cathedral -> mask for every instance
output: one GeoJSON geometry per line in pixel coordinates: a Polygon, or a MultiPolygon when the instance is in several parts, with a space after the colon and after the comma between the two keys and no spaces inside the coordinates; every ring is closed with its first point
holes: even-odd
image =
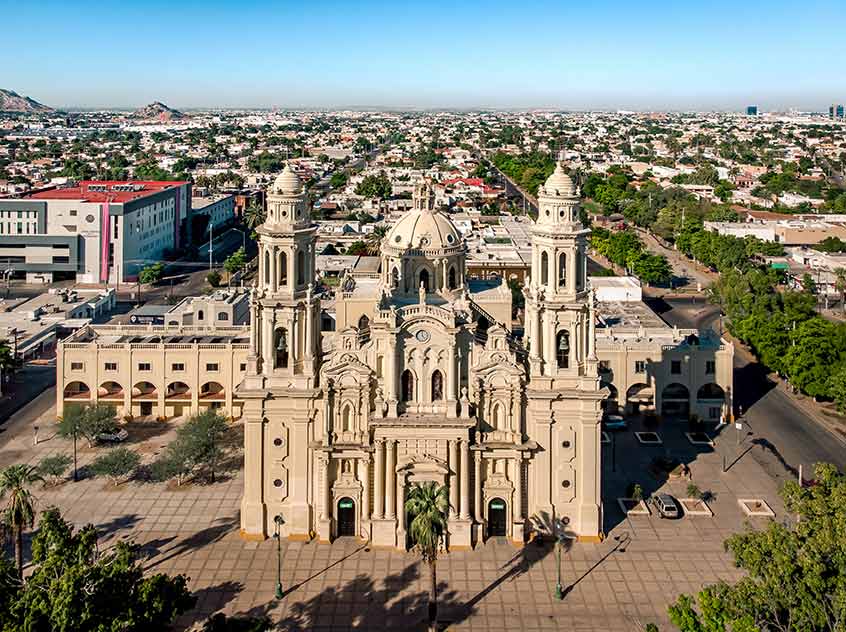
{"type": "Polygon", "coordinates": [[[601,536],[600,461],[601,402],[608,392],[600,385],[595,344],[595,306],[586,278],[588,232],[578,220],[579,190],[560,164],[538,192],[539,216],[533,228],[531,274],[525,280],[525,334],[521,341],[511,333],[512,293],[505,283],[467,279],[465,270],[466,244],[447,214],[435,207],[433,193],[424,181],[416,187],[412,209],[393,225],[381,243],[379,271],[348,275],[335,293],[336,332],[321,331],[321,296],[314,291],[316,232],[301,181],[287,166],[267,192],[267,219],[259,229],[259,274],[251,305],[251,337],[246,376],[236,392],[242,402],[245,433],[245,477],[241,513],[241,537],[261,539],[279,530],[288,539],[329,541],[351,535],[377,546],[405,548],[409,545],[404,502],[410,485],[430,480],[449,487],[448,549],[469,549],[497,535],[519,544],[560,529],[591,542],[601,536]]]}

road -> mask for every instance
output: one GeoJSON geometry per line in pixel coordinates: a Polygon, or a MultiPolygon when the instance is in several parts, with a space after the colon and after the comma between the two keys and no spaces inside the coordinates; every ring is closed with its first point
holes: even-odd
{"type": "Polygon", "coordinates": [[[673,270],[673,288],[679,288],[688,285],[704,289],[719,276],[715,273],[706,272],[697,266],[684,255],[678,251],[667,247],[648,231],[635,227],[636,231],[650,252],[654,254],[663,255],[669,262],[673,270]]]}
{"type": "MultiPolygon", "coordinates": [[[[757,446],[749,452],[775,479],[785,480],[795,477],[795,472],[802,463],[804,478],[811,478],[812,467],[815,462],[830,462],[846,470],[846,443],[806,414],[794,398],[768,378],[766,370],[746,351],[736,346],[734,362],[734,401],[736,409],[743,408],[744,433],[751,429],[752,435],[746,439],[757,446]]],[[[711,329],[720,330],[718,307],[703,302],[703,298],[691,297],[660,301],[650,300],[651,305],[667,323],[684,328],[711,329]]],[[[733,428],[727,432],[735,433],[733,428]]]]}

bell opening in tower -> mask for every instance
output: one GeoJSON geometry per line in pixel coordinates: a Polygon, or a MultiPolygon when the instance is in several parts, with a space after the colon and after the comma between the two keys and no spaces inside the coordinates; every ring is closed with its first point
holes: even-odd
{"type": "Polygon", "coordinates": [[[274,349],[275,351],[275,368],[287,368],[289,355],[288,351],[287,330],[284,328],[278,328],[275,333],[274,349]]]}

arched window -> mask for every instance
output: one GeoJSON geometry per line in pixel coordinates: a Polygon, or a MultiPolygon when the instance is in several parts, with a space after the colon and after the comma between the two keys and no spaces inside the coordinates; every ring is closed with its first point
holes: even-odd
{"type": "Polygon", "coordinates": [[[342,431],[348,432],[352,430],[351,411],[351,406],[348,404],[344,406],[342,413],[342,431]]]}
{"type": "Polygon", "coordinates": [[[368,317],[366,315],[362,315],[358,322],[358,329],[361,331],[369,330],[369,326],[370,322],[368,317]]]}
{"type": "Polygon", "coordinates": [[[398,268],[394,267],[391,273],[391,287],[393,288],[397,288],[399,284],[399,273],[398,268]]]}
{"type": "Polygon", "coordinates": [[[558,283],[559,287],[566,285],[566,253],[561,253],[559,256],[558,283]]]}
{"type": "Polygon", "coordinates": [[[289,355],[287,330],[284,328],[278,328],[275,333],[274,346],[275,364],[275,368],[287,368],[289,355]]]}
{"type": "Polygon", "coordinates": [[[383,364],[384,360],[382,355],[378,355],[376,358],[376,378],[383,378],[383,364]]]}
{"type": "Polygon", "coordinates": [[[401,394],[403,402],[410,402],[414,401],[414,376],[410,370],[406,369],[402,374],[401,379],[401,394]]]}
{"type": "Polygon", "coordinates": [[[456,289],[457,285],[456,280],[456,271],[454,266],[450,266],[448,274],[448,288],[452,290],[456,289]]]}
{"type": "Polygon", "coordinates": [[[297,255],[297,282],[299,286],[305,283],[305,257],[304,253],[301,249],[297,255]]]}
{"type": "Polygon", "coordinates": [[[197,311],[197,320],[200,321],[204,320],[204,312],[202,309],[197,311]]]}
{"type": "Polygon", "coordinates": [[[491,417],[491,426],[495,429],[503,429],[503,412],[501,403],[495,403],[492,410],[491,417]]]}
{"type": "Polygon", "coordinates": [[[559,368],[569,368],[569,355],[570,351],[569,332],[565,330],[557,334],[556,345],[557,363],[559,368]]]}
{"type": "Polygon", "coordinates": [[[549,269],[548,255],[545,251],[541,253],[541,259],[540,264],[541,268],[540,273],[540,280],[541,284],[548,284],[549,269]]]}
{"type": "Polygon", "coordinates": [[[584,284],[584,272],[583,268],[584,264],[584,257],[581,251],[577,250],[575,254],[575,258],[576,290],[579,291],[583,288],[584,284]]]}
{"type": "Polygon", "coordinates": [[[438,401],[443,400],[443,378],[442,374],[439,370],[435,370],[432,375],[431,384],[431,397],[432,401],[438,401]]]}
{"type": "Polygon", "coordinates": [[[224,312],[219,312],[218,315],[218,320],[221,321],[228,321],[229,317],[228,313],[224,312]]]}
{"type": "Polygon", "coordinates": [[[264,283],[268,286],[271,282],[270,275],[270,255],[269,251],[265,250],[264,263],[264,283]]]}
{"type": "Polygon", "coordinates": [[[424,269],[420,272],[419,277],[419,281],[418,288],[421,284],[427,293],[430,291],[429,279],[429,275],[428,271],[424,269]]]}
{"type": "Polygon", "coordinates": [[[287,285],[287,255],[284,251],[280,252],[279,261],[279,285],[287,285]]]}

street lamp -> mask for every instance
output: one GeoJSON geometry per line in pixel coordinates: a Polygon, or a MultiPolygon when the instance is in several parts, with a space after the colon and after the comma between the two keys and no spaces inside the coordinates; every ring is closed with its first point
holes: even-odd
{"type": "Polygon", "coordinates": [[[280,530],[283,523],[283,518],[281,513],[274,516],[275,531],[273,536],[277,541],[277,580],[275,594],[276,599],[283,599],[283,593],[281,579],[281,537],[280,530]]]}

